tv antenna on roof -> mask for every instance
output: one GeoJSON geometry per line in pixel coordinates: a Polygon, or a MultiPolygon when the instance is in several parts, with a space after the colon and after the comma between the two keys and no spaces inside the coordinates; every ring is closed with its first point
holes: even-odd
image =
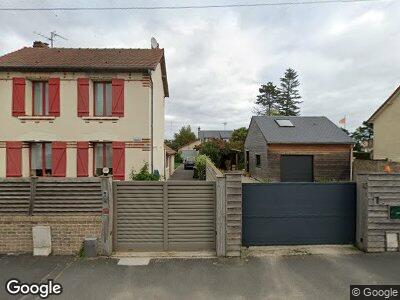
{"type": "Polygon", "coordinates": [[[55,38],[61,38],[65,40],[69,40],[68,39],[56,33],[56,31],[54,31],[50,32],[50,37],[47,36],[38,32],[34,31],[33,33],[35,34],[43,37],[49,41],[50,41],[50,45],[52,49],[54,45],[54,42],[55,38]]]}

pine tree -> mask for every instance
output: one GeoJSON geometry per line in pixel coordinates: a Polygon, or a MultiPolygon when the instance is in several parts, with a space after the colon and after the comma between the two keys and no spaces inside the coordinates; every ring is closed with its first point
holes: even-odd
{"type": "Polygon", "coordinates": [[[289,116],[298,116],[300,112],[300,109],[298,105],[303,102],[298,100],[302,98],[301,97],[297,88],[299,87],[300,83],[297,78],[298,76],[296,71],[290,68],[286,70],[284,76],[280,80],[280,86],[278,89],[279,94],[278,97],[278,110],[280,115],[289,116]]]}
{"type": "Polygon", "coordinates": [[[256,100],[255,103],[257,106],[254,111],[257,115],[265,115],[270,116],[279,114],[278,113],[278,92],[277,88],[272,82],[268,82],[266,85],[262,85],[259,89],[260,94],[258,95],[256,100]]]}

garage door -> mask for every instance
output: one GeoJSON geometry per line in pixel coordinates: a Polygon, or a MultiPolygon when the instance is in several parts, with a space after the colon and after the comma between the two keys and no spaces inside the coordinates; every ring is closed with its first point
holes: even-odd
{"type": "Polygon", "coordinates": [[[115,181],[114,185],[115,201],[114,212],[114,249],[118,251],[171,251],[202,250],[215,250],[215,182],[192,181],[144,182],[115,181]]]}
{"type": "Polygon", "coordinates": [[[281,155],[281,182],[313,182],[313,156],[309,155],[281,155]]]}
{"type": "Polygon", "coordinates": [[[296,245],[319,244],[353,244],[355,240],[356,206],[355,183],[337,183],[333,184],[311,183],[272,183],[270,184],[243,184],[243,245],[247,246],[262,245],[296,245]]]}

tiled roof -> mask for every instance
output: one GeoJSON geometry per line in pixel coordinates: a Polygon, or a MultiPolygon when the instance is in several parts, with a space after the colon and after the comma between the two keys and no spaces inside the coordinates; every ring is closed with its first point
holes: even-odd
{"type": "Polygon", "coordinates": [[[154,70],[163,57],[164,53],[163,49],[129,49],[73,48],[57,48],[35,47],[26,47],[0,57],[0,69],[17,69],[21,68],[54,69],[61,69],[65,70],[74,69],[96,69],[127,70],[150,69],[154,70]]]}
{"type": "Polygon", "coordinates": [[[166,152],[168,155],[172,155],[176,154],[176,151],[169,147],[168,145],[164,144],[164,148],[166,152]]]}
{"type": "Polygon", "coordinates": [[[0,57],[0,71],[73,71],[94,72],[98,71],[123,72],[129,72],[151,70],[155,70],[158,64],[161,64],[162,77],[165,96],[169,96],[167,77],[164,53],[164,49],[127,49],[105,48],[59,48],[37,47],[25,47],[16,51],[7,54],[0,57]]]}
{"type": "Polygon", "coordinates": [[[257,124],[268,143],[286,143],[309,144],[350,144],[354,143],[353,139],[346,134],[342,129],[337,126],[326,117],[294,117],[278,116],[274,117],[266,116],[256,116],[251,119],[257,124]],[[290,120],[294,127],[280,127],[275,120],[290,120]]]}

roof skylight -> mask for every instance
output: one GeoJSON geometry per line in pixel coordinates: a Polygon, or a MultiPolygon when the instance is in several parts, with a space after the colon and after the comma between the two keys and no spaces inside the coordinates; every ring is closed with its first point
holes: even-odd
{"type": "Polygon", "coordinates": [[[279,120],[275,120],[279,127],[294,127],[294,125],[290,120],[286,119],[277,119],[279,120]]]}

